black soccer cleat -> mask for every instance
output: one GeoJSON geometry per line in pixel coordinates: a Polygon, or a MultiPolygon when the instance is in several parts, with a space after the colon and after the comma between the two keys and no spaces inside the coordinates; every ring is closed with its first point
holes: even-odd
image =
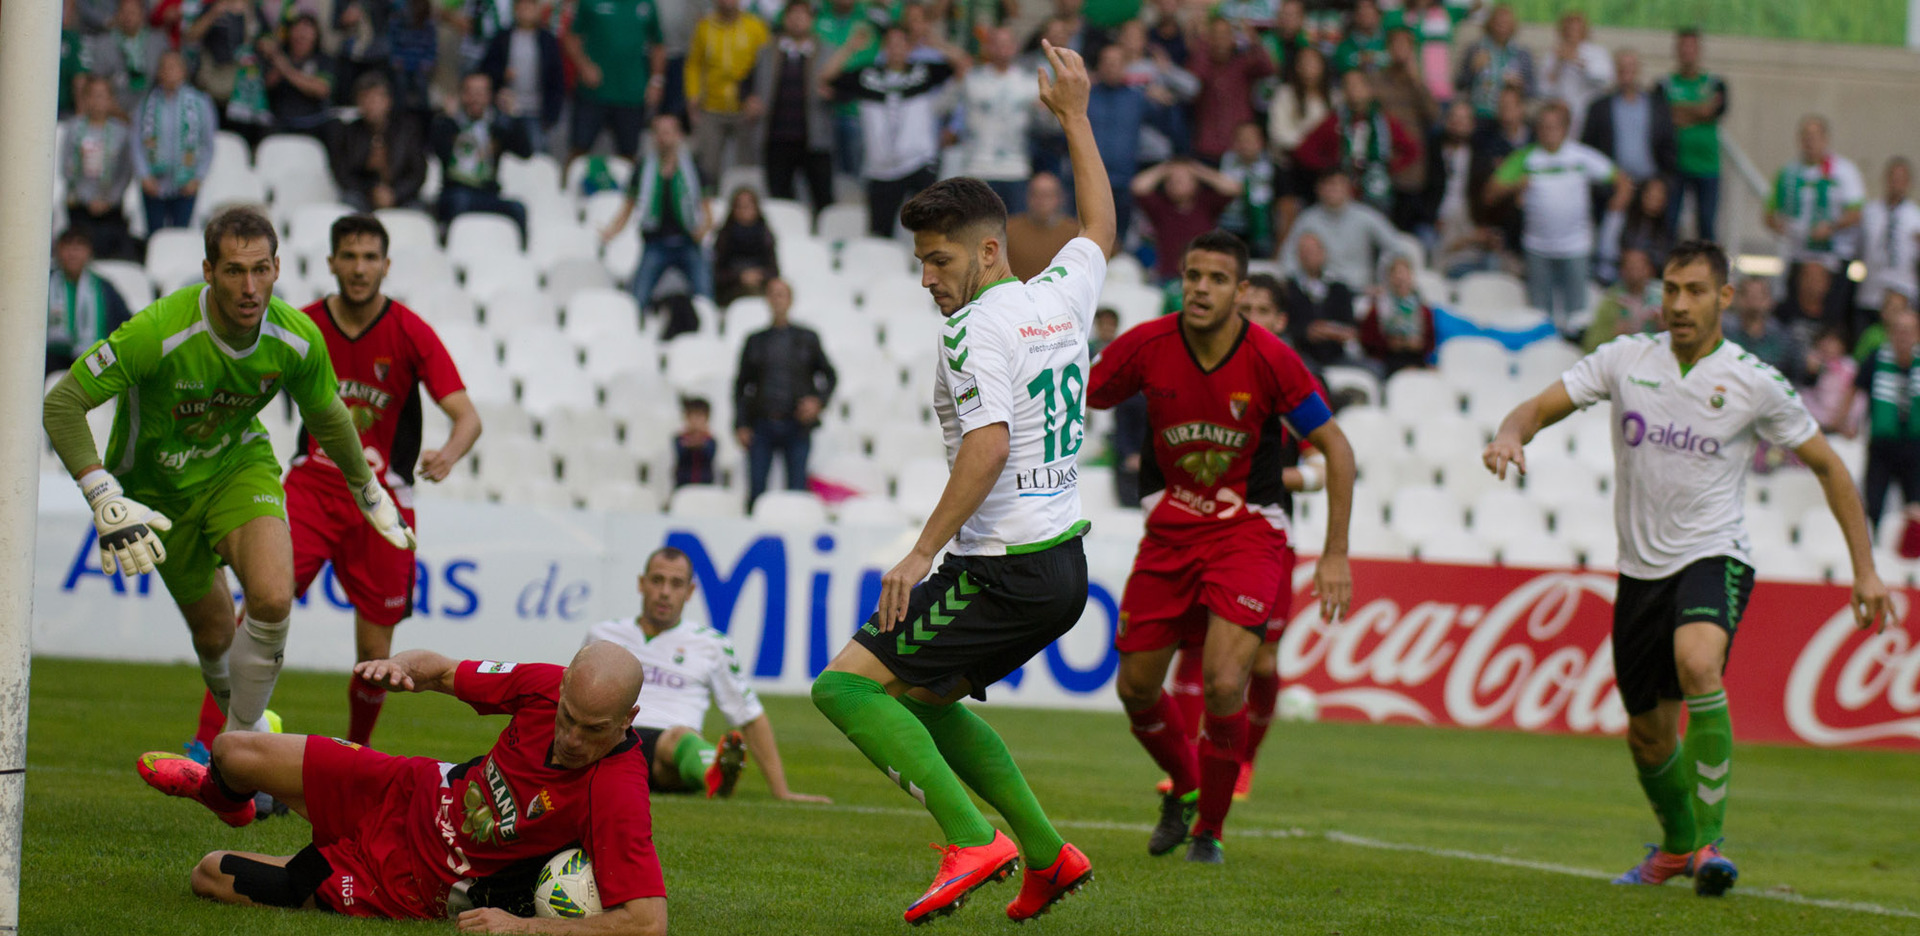
{"type": "Polygon", "coordinates": [[[1224,864],[1224,850],[1219,840],[1211,835],[1202,833],[1192,837],[1186,856],[1187,862],[1217,864],[1224,864]]]}
{"type": "Polygon", "coordinates": [[[1164,855],[1186,842],[1197,812],[1198,790],[1180,796],[1170,792],[1163,795],[1160,818],[1153,831],[1148,844],[1149,854],[1155,856],[1164,855]]]}

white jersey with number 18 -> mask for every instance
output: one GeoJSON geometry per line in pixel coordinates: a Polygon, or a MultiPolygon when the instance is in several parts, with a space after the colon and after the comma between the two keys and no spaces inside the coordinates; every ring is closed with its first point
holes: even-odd
{"type": "Polygon", "coordinates": [[[1745,480],[1759,439],[1796,449],[1820,430],[1791,384],[1778,371],[1728,340],[1683,371],[1665,333],[1654,336],[1630,335],[1612,340],[1575,364],[1561,379],[1573,403],[1582,408],[1610,399],[1616,469],[1614,507],[1619,540],[1618,569],[1636,579],[1666,579],[1702,557],[1727,556],[1751,564],[1743,514],[1745,480]]]}
{"type": "Polygon", "coordinates": [[[1024,284],[1010,277],[985,288],[973,301],[949,317],[941,333],[934,398],[950,466],[966,433],[1000,422],[1009,426],[1009,456],[1003,471],[985,501],[958,533],[949,551],[962,555],[1009,555],[1042,550],[1085,532],[1077,489],[1077,455],[1083,440],[1091,322],[1106,275],[1105,254],[1089,239],[1075,238],[1062,248],[1045,271],[1024,284]]]}

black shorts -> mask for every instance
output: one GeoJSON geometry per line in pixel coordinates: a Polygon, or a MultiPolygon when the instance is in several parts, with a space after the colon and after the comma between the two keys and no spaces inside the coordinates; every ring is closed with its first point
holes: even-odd
{"type": "Polygon", "coordinates": [[[1672,638],[1681,625],[1710,622],[1726,630],[1731,643],[1755,582],[1753,568],[1731,557],[1709,557],[1693,562],[1671,577],[1649,581],[1620,574],[1614,608],[1612,643],[1616,681],[1627,714],[1638,715],[1655,709],[1662,699],[1682,699],[1672,638]]]}
{"type": "Polygon", "coordinates": [[[945,698],[964,683],[974,698],[985,700],[987,687],[1017,669],[1077,624],[1088,599],[1088,570],[1083,545],[1078,537],[1039,552],[1004,556],[949,556],[934,574],[911,590],[907,619],[884,634],[872,618],[852,638],[870,651],[900,680],[945,698]]]}
{"type": "Polygon", "coordinates": [[[650,790],[654,792],[672,792],[678,788],[668,789],[661,786],[655,770],[655,755],[659,739],[670,729],[650,728],[635,726],[633,730],[639,740],[639,748],[648,772],[650,790]]]}

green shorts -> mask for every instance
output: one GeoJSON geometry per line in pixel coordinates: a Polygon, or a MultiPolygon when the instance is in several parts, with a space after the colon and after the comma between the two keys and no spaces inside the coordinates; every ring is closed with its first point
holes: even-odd
{"type": "Polygon", "coordinates": [[[196,492],[196,496],[147,499],[130,487],[128,495],[163,514],[172,522],[172,529],[159,535],[167,557],[156,569],[176,603],[184,605],[203,598],[216,583],[219,570],[225,563],[214,547],[231,533],[250,521],[264,516],[286,520],[285,499],[278,463],[273,458],[245,455],[225,474],[196,492]]]}

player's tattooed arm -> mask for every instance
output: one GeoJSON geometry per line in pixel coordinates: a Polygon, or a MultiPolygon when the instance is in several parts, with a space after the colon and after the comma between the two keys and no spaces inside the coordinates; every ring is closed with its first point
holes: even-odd
{"type": "Polygon", "coordinates": [[[364,661],[354,667],[355,674],[368,683],[411,692],[434,691],[451,694],[458,662],[428,650],[416,649],[402,652],[388,659],[364,661]]]}

